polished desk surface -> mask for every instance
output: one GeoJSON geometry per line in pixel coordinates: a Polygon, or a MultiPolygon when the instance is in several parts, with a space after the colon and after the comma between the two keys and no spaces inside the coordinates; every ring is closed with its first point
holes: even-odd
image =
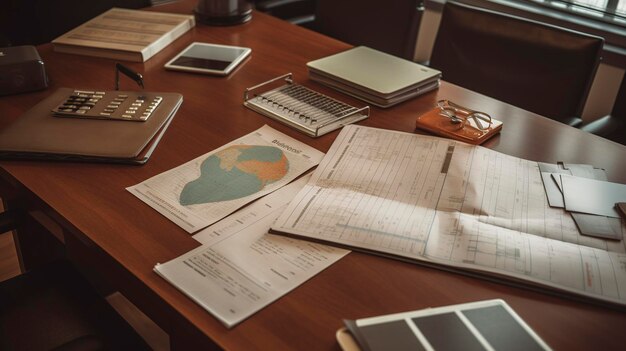
{"type": "MultiPolygon", "coordinates": [[[[550,345],[557,349],[624,349],[626,313],[613,308],[563,298],[426,267],[354,252],[285,296],[230,330],[152,271],[154,264],[175,258],[199,245],[188,234],[127,192],[125,188],[179,165],[267,124],[322,151],[327,151],[338,132],[313,139],[242,106],[244,89],[284,73],[293,72],[297,81],[357,106],[363,103],[309,81],[305,64],[309,61],[345,50],[348,45],[256,12],[252,21],[243,25],[228,27],[211,27],[200,24],[145,63],[127,64],[144,75],[146,90],[178,92],[184,94],[184,102],[149,162],[143,166],[17,161],[0,161],[0,179],[18,188],[20,193],[54,220],[70,238],[77,239],[84,262],[91,262],[93,271],[111,282],[170,334],[173,349],[199,348],[216,345],[226,349],[298,349],[339,350],[334,336],[344,317],[350,319],[501,297],[550,345]],[[162,66],[192,41],[252,47],[252,57],[227,78],[167,71],[162,66]]],[[[373,108],[370,118],[359,124],[414,133],[414,118],[433,107],[436,101],[443,98],[489,113],[504,122],[503,132],[484,145],[504,153],[531,160],[549,162],[589,163],[606,169],[611,180],[626,183],[626,147],[583,132],[442,81],[438,90],[389,109],[373,108]]],[[[0,98],[0,128],[4,127],[33,105],[59,87],[113,89],[114,60],[55,53],[49,44],[38,47],[51,79],[51,87],[43,91],[0,98]]],[[[154,10],[190,13],[193,0],[158,7],[154,10]]],[[[135,89],[131,81],[123,81],[121,89],[135,89]]]]}

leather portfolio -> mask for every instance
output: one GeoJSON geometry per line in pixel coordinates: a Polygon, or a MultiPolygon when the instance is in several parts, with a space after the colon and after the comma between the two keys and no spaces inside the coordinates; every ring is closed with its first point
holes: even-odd
{"type": "Polygon", "coordinates": [[[32,159],[122,163],[133,164],[144,164],[148,160],[171,121],[182,102],[182,95],[175,93],[157,93],[162,97],[162,101],[151,117],[144,122],[123,121],[110,119],[65,118],[52,115],[52,110],[64,101],[75,89],[61,88],[27,111],[12,124],[0,131],[0,159],[32,159]]]}

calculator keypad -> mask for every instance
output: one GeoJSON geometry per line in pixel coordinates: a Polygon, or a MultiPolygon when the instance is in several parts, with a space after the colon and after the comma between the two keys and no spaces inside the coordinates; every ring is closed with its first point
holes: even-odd
{"type": "Polygon", "coordinates": [[[162,97],[149,93],[137,93],[112,91],[98,91],[74,90],[58,107],[52,110],[55,116],[62,117],[90,118],[103,119],[111,119],[133,121],[146,121],[155,111],[163,99],[162,97]]]}

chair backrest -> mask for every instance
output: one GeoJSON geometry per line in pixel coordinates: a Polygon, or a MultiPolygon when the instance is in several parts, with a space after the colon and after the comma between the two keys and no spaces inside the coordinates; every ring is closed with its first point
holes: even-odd
{"type": "Polygon", "coordinates": [[[617,94],[616,99],[611,114],[604,116],[582,126],[581,129],[584,131],[595,134],[626,146],[626,76],[624,76],[617,94]]]}
{"type": "Polygon", "coordinates": [[[614,118],[618,118],[626,122],[626,73],[623,78],[619,89],[616,98],[611,114],[614,118]]]}
{"type": "Polygon", "coordinates": [[[442,71],[443,79],[450,82],[556,120],[572,125],[582,122],[580,117],[599,62],[604,40],[599,37],[471,6],[448,1],[445,5],[430,61],[431,66],[442,71]]]}
{"type": "Polygon", "coordinates": [[[356,46],[362,45],[413,61],[419,28],[424,9],[422,0],[365,1],[359,0],[317,0],[314,29],[322,33],[356,46]]]}

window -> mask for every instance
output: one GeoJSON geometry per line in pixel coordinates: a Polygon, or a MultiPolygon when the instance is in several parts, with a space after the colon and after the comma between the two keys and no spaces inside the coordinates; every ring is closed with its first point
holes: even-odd
{"type": "Polygon", "coordinates": [[[626,0],[527,0],[547,7],[548,7],[604,22],[626,27],[626,0]]]}
{"type": "MultiPolygon", "coordinates": [[[[463,3],[531,19],[600,36],[605,39],[602,62],[622,69],[626,69],[626,0],[455,0],[463,3]]],[[[442,4],[447,0],[430,0],[427,5],[434,3],[442,4]]]]}

